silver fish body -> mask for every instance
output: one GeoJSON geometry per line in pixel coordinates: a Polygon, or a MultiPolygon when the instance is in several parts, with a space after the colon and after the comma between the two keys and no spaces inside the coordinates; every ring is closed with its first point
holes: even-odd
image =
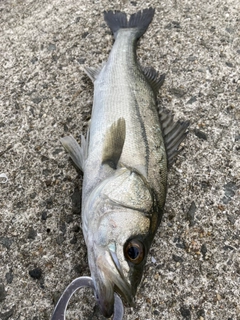
{"type": "Polygon", "coordinates": [[[151,87],[136,60],[136,30],[127,28],[119,30],[108,60],[94,82],[94,100],[91,121],[88,157],[84,167],[83,200],[83,209],[82,214],[84,235],[88,249],[88,253],[91,275],[95,280],[99,298],[104,300],[101,304],[106,315],[111,314],[114,288],[131,303],[140,279],[140,274],[145,261],[141,261],[141,266],[137,265],[137,277],[133,272],[134,267],[127,262],[123,252],[125,243],[130,239],[137,238],[143,243],[146,257],[149,246],[157,227],[165,201],[167,172],[167,164],[166,155],[156,103],[155,93],[151,87]],[[105,146],[107,139],[117,139],[118,134],[125,136],[124,144],[117,164],[103,163],[105,146]],[[122,270],[121,274],[117,271],[109,251],[112,245],[122,270]],[[125,119],[125,134],[119,124],[116,134],[111,131],[111,126],[120,119],[125,119]]]}
{"type": "Polygon", "coordinates": [[[142,69],[137,61],[136,52],[136,44],[138,39],[146,30],[153,17],[154,10],[150,8],[132,15],[128,22],[125,14],[121,12],[105,12],[105,19],[115,35],[115,41],[107,62],[102,68],[86,68],[86,72],[94,82],[94,99],[91,120],[87,138],[82,137],[82,143],[81,148],[72,137],[62,138],[62,143],[76,164],[83,170],[84,174],[82,197],[82,220],[83,230],[88,252],[88,260],[97,298],[103,315],[109,317],[113,312],[115,291],[127,302],[132,306],[137,288],[141,280],[143,269],[150,246],[162,216],[166,196],[167,182],[167,153],[165,147],[164,136],[156,104],[156,95],[162,81],[154,71],[142,69]]]}
{"type": "Polygon", "coordinates": [[[105,179],[105,174],[102,178],[102,156],[104,143],[106,138],[106,134],[111,124],[118,121],[118,119],[123,118],[126,124],[126,136],[120,160],[119,161],[123,166],[135,169],[146,178],[155,190],[163,205],[165,193],[161,185],[166,185],[167,166],[165,149],[158,112],[156,106],[156,100],[154,92],[147,80],[136,60],[136,37],[131,29],[120,29],[113,47],[107,62],[94,82],[94,99],[90,130],[89,154],[84,171],[85,177],[90,172],[90,179],[85,178],[84,193],[87,197],[89,192],[94,187],[96,182],[101,178],[105,179]],[[161,179],[162,183],[158,183],[161,179]]]}

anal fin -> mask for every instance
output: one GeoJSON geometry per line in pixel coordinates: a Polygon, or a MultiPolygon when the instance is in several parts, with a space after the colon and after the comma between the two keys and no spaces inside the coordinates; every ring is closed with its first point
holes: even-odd
{"type": "Polygon", "coordinates": [[[113,123],[107,131],[105,137],[105,139],[103,149],[102,160],[102,164],[107,164],[111,167],[115,169],[117,168],[118,163],[121,156],[126,135],[126,126],[125,119],[123,118],[119,118],[118,120],[113,123]]]}
{"type": "Polygon", "coordinates": [[[189,125],[189,121],[180,121],[174,122],[172,114],[164,111],[160,111],[160,120],[162,127],[163,137],[164,139],[167,156],[168,162],[168,167],[172,167],[171,166],[174,162],[175,158],[181,150],[178,149],[180,144],[185,138],[188,133],[187,129],[189,125]]]}
{"type": "Polygon", "coordinates": [[[94,82],[97,78],[105,64],[105,61],[102,65],[95,67],[89,67],[87,66],[83,67],[83,70],[88,76],[92,81],[94,84],[94,82]]]}

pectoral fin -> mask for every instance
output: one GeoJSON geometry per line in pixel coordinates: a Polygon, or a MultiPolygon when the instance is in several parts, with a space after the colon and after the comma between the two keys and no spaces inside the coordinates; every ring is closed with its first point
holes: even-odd
{"type": "Polygon", "coordinates": [[[115,122],[113,123],[107,131],[106,134],[103,149],[102,160],[102,164],[107,164],[111,167],[115,169],[117,168],[118,163],[121,156],[126,135],[126,125],[125,120],[124,118],[120,118],[115,122]]]}
{"type": "Polygon", "coordinates": [[[71,135],[60,139],[61,142],[66,151],[68,152],[70,156],[73,161],[82,172],[84,171],[84,165],[88,155],[88,145],[89,135],[89,131],[88,131],[86,139],[82,134],[81,137],[81,148],[80,146],[76,140],[71,135]]]}

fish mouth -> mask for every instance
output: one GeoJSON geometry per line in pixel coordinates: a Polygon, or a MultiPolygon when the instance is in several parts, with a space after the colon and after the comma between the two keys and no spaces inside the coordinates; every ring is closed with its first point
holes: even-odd
{"type": "Polygon", "coordinates": [[[121,282],[117,279],[116,278],[114,282],[110,281],[100,282],[102,283],[97,286],[95,293],[95,297],[98,303],[101,312],[103,316],[107,318],[111,317],[114,311],[114,294],[117,293],[121,298],[121,300],[127,303],[131,306],[134,306],[134,302],[130,287],[128,283],[121,281],[121,282]]]}
{"type": "Polygon", "coordinates": [[[135,291],[128,282],[124,275],[119,261],[116,254],[115,250],[111,250],[109,247],[109,255],[111,260],[104,258],[106,257],[100,256],[98,258],[98,276],[95,282],[95,297],[97,301],[100,308],[102,314],[107,318],[111,317],[113,313],[114,309],[114,293],[116,293],[120,296],[122,300],[128,304],[133,307],[134,305],[134,299],[135,291]]]}

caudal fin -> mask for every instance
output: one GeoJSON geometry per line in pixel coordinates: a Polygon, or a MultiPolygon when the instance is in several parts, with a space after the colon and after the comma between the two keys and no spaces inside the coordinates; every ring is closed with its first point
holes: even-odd
{"type": "Polygon", "coordinates": [[[134,28],[137,30],[136,37],[139,38],[145,33],[154,16],[155,9],[150,7],[150,8],[139,11],[136,13],[131,15],[128,21],[126,14],[126,13],[118,11],[112,12],[114,11],[107,11],[109,12],[104,11],[104,18],[109,27],[113,33],[115,38],[116,38],[118,30],[122,28],[134,28]]]}

